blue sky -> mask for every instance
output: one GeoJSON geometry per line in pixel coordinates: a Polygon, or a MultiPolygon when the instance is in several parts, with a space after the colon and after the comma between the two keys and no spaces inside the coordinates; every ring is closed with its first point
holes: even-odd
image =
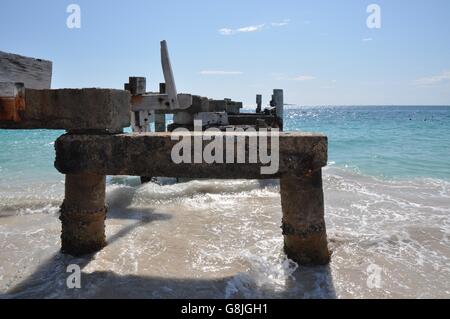
{"type": "Polygon", "coordinates": [[[235,1],[193,1],[44,0],[40,1],[2,0],[0,6],[0,50],[25,55],[49,59],[54,62],[53,88],[72,87],[98,87],[121,88],[130,75],[147,76],[148,90],[155,90],[162,79],[159,54],[159,40],[168,40],[178,91],[216,98],[231,98],[242,101],[247,105],[254,104],[256,93],[262,93],[266,104],[273,88],[284,88],[286,102],[301,105],[377,105],[381,104],[450,105],[450,0],[416,0],[278,1],[245,0],[235,1]],[[66,8],[71,2],[81,6],[81,29],[68,29],[66,8]],[[369,29],[366,24],[368,5],[374,3],[381,7],[381,29],[369,29]]]}

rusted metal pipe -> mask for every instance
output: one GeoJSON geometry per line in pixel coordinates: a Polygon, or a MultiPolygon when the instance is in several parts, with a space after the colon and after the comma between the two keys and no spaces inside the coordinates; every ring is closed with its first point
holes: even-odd
{"type": "Polygon", "coordinates": [[[23,83],[4,83],[0,83],[0,121],[4,121],[18,123],[22,120],[23,113],[25,110],[25,89],[23,83]]]}

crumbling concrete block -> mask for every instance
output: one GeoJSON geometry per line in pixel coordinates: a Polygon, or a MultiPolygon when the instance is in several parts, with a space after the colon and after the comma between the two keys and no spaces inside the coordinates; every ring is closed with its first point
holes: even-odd
{"type": "Polygon", "coordinates": [[[50,89],[51,85],[52,71],[52,62],[45,60],[32,58],[0,51],[0,82],[7,82],[24,83],[25,88],[36,89],[50,89]]]}
{"type": "MultiPolygon", "coordinates": [[[[103,130],[111,132],[120,132],[122,128],[130,126],[130,104],[131,96],[129,92],[120,90],[106,89],[70,89],[48,90],[41,90],[25,89],[24,106],[19,115],[19,121],[6,121],[0,118],[0,128],[7,129],[58,129],[72,131],[95,130],[103,130]]],[[[0,99],[0,109],[2,104],[0,99]]]]}
{"type": "MultiPolygon", "coordinates": [[[[274,145],[269,138],[267,153],[279,157],[279,169],[272,174],[261,174],[261,168],[268,166],[259,160],[254,164],[249,161],[251,150],[248,143],[245,144],[245,153],[246,163],[239,163],[237,158],[238,138],[248,139],[247,133],[235,132],[231,133],[227,132],[223,141],[224,156],[221,163],[208,163],[204,160],[200,163],[174,163],[171,154],[174,147],[183,137],[178,140],[172,140],[170,133],[123,134],[115,135],[85,135],[67,134],[60,137],[55,143],[56,155],[55,167],[63,174],[87,174],[146,176],[158,176],[190,178],[247,179],[266,179],[275,178],[286,175],[301,176],[316,171],[327,164],[327,137],[321,134],[305,133],[279,133],[279,153],[274,149],[274,145]],[[227,141],[232,143],[234,148],[233,163],[226,158],[227,148],[227,141]]],[[[186,138],[190,138],[193,153],[199,140],[201,151],[220,132],[207,132],[203,133],[186,133],[186,138]]]]}

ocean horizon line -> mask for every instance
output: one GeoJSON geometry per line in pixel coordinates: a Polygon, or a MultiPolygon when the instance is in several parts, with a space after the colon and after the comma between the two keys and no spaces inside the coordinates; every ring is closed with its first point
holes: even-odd
{"type": "MultiPolygon", "coordinates": [[[[351,104],[347,105],[343,104],[336,104],[324,105],[320,104],[316,105],[309,105],[289,104],[284,104],[285,109],[294,109],[308,107],[312,108],[327,107],[450,107],[450,105],[426,105],[416,104],[418,105],[410,104],[412,105],[406,104],[381,104],[365,105],[351,104]]],[[[246,110],[254,108],[254,106],[252,105],[247,105],[242,108],[246,110]]]]}

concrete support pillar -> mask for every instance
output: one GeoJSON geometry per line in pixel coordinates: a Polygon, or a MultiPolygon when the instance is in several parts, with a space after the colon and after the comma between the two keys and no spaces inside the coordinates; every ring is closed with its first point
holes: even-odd
{"type": "Polygon", "coordinates": [[[280,130],[283,131],[284,123],[284,95],[283,90],[279,89],[274,89],[273,92],[273,103],[272,103],[276,108],[276,112],[278,119],[280,123],[280,130]]]}
{"type": "Polygon", "coordinates": [[[136,95],[145,94],[146,92],[146,78],[144,77],[129,77],[129,79],[128,88],[131,93],[131,94],[136,95]]]}
{"type": "Polygon", "coordinates": [[[166,119],[165,114],[155,113],[155,132],[166,132],[166,119]]]}
{"type": "Polygon", "coordinates": [[[256,105],[257,103],[256,113],[261,113],[262,109],[262,95],[259,95],[259,93],[256,97],[256,105]]]}
{"type": "Polygon", "coordinates": [[[61,208],[61,214],[60,219],[62,223],[62,232],[61,236],[62,246],[62,252],[75,256],[79,256],[96,252],[100,250],[106,245],[105,234],[105,220],[107,210],[105,204],[105,191],[106,177],[103,175],[84,174],[80,175],[66,175],[65,188],[65,198],[61,208]]]}
{"type": "MultiPolygon", "coordinates": [[[[147,111],[137,111],[131,113],[131,124],[133,132],[143,133],[150,131],[150,125],[151,112],[147,111]]],[[[133,95],[142,95],[146,93],[146,77],[129,77],[129,83],[124,83],[124,89],[128,91],[133,95]]]]}
{"type": "MultiPolygon", "coordinates": [[[[166,132],[166,115],[163,113],[156,112],[155,115],[155,132],[166,132]]],[[[159,87],[160,94],[165,94],[166,92],[166,87],[165,83],[161,83],[160,82],[159,87]]]]}
{"type": "Polygon", "coordinates": [[[322,185],[322,176],[321,169],[310,176],[299,177],[291,176],[283,176],[280,181],[283,217],[282,226],[284,238],[284,248],[288,257],[302,265],[324,265],[329,263],[331,255],[328,249],[327,242],[327,237],[324,216],[324,201],[322,185]]]}

